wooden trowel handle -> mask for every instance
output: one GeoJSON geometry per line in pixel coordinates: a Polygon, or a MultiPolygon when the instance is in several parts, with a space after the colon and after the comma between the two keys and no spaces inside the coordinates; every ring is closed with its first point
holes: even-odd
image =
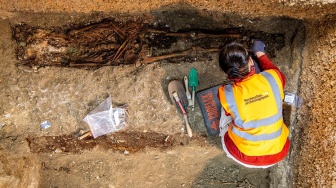
{"type": "Polygon", "coordinates": [[[187,116],[187,114],[181,103],[181,100],[180,100],[176,91],[175,90],[172,94],[175,100],[178,104],[182,112],[186,123],[187,132],[190,138],[191,136],[192,138],[192,131],[189,124],[187,116]]]}
{"type": "Polygon", "coordinates": [[[192,131],[188,121],[187,115],[185,113],[184,115],[184,120],[185,118],[187,132],[189,137],[192,137],[192,131]]]}

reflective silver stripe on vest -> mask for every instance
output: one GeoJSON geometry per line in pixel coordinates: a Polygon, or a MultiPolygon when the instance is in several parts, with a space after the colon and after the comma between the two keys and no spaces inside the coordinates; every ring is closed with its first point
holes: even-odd
{"type": "Polygon", "coordinates": [[[240,137],[246,139],[244,140],[254,141],[271,140],[276,138],[280,136],[282,132],[282,126],[275,132],[268,134],[251,135],[251,134],[244,132],[240,131],[232,126],[232,132],[239,136],[240,137]]]}
{"type": "Polygon", "coordinates": [[[243,122],[241,118],[240,117],[239,112],[237,108],[236,102],[234,97],[232,89],[232,85],[226,85],[225,88],[225,94],[226,100],[228,104],[230,109],[234,116],[235,117],[234,120],[235,125],[240,126],[238,127],[243,127],[243,122]]]}
{"type": "Polygon", "coordinates": [[[243,127],[248,129],[249,128],[256,128],[260,126],[272,124],[278,121],[282,118],[282,102],[279,88],[274,77],[269,73],[267,72],[261,72],[260,74],[264,76],[267,80],[270,85],[271,85],[272,91],[274,95],[278,111],[278,113],[272,116],[260,120],[256,120],[245,122],[243,123],[243,127]]]}
{"type": "Polygon", "coordinates": [[[274,95],[279,112],[278,110],[278,112],[281,116],[282,112],[282,102],[279,88],[274,77],[269,73],[267,72],[261,72],[260,74],[264,76],[267,80],[270,85],[271,85],[272,91],[274,95]]]}
{"type": "Polygon", "coordinates": [[[246,122],[243,122],[240,116],[234,96],[232,90],[232,85],[226,85],[225,90],[226,101],[227,101],[232,112],[235,117],[234,121],[235,125],[245,129],[256,128],[258,127],[272,124],[278,121],[282,118],[282,102],[279,88],[274,77],[269,73],[267,72],[261,72],[260,74],[266,78],[272,89],[273,94],[275,98],[278,111],[278,113],[270,117],[259,120],[254,120],[246,122]]]}

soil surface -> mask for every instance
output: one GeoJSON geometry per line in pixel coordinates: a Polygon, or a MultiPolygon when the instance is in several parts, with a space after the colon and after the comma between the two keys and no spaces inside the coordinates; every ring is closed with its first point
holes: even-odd
{"type": "Polygon", "coordinates": [[[301,95],[307,102],[299,112],[298,119],[298,127],[296,133],[301,144],[298,143],[296,147],[301,147],[295,159],[302,162],[297,164],[295,175],[298,179],[296,187],[335,187],[336,183],[336,149],[335,142],[336,144],[335,114],[335,101],[336,95],[334,86],[336,79],[334,74],[336,70],[336,31],[335,33],[336,24],[335,17],[330,17],[329,20],[306,23],[309,28],[320,28],[318,32],[308,29],[306,45],[313,47],[303,51],[303,56],[308,63],[303,65],[303,70],[301,78],[301,95]],[[321,174],[319,177],[317,174],[321,174]]]}
{"type": "MultiPolygon", "coordinates": [[[[173,38],[160,35],[148,36],[146,52],[140,55],[133,64],[121,63],[117,66],[70,67],[68,63],[58,65],[48,64],[47,58],[24,62],[18,52],[29,45],[25,37],[18,39],[17,34],[26,30],[16,30],[18,25],[25,24],[33,33],[41,30],[60,34],[65,41],[71,41],[67,35],[69,31],[101,22],[107,18],[122,23],[128,21],[142,24],[147,27],[174,33],[202,31],[209,34],[238,33],[241,37],[233,39],[248,45],[253,36],[265,41],[267,54],[287,77],[286,91],[297,94],[300,84],[300,76],[303,59],[310,57],[305,46],[305,33],[308,29],[308,37],[315,37],[324,30],[314,33],[312,28],[326,24],[303,24],[303,21],[289,18],[269,16],[269,11],[262,13],[264,17],[252,18],[241,17],[235,14],[225,14],[204,12],[188,7],[188,11],[172,9],[168,6],[165,10],[151,11],[151,15],[135,16],[116,15],[109,13],[2,13],[6,19],[0,20],[1,43],[0,103],[0,187],[192,187],[285,187],[291,184],[292,178],[298,179],[303,188],[310,185],[330,185],[331,178],[326,178],[322,184],[312,175],[315,171],[311,171],[305,176],[306,168],[299,163],[298,168],[301,175],[292,177],[293,160],[301,160],[300,155],[293,150],[286,160],[269,169],[249,169],[241,166],[225,156],[218,136],[209,136],[205,128],[201,111],[197,103],[194,111],[188,110],[188,119],[194,133],[192,138],[186,136],[183,117],[169,99],[167,89],[168,84],[172,79],[182,80],[193,66],[198,72],[200,84],[197,91],[228,82],[225,74],[219,69],[216,52],[197,53],[197,51],[182,57],[169,58],[145,64],[142,62],[150,50],[153,57],[182,51],[201,44],[203,48],[217,48],[233,38],[225,38],[197,41],[184,37],[173,38]],[[109,134],[94,139],[90,137],[78,141],[78,137],[90,129],[83,119],[88,113],[106,99],[110,94],[112,98],[112,106],[128,105],[130,120],[123,131],[109,134]],[[47,120],[52,124],[49,128],[43,130],[39,124],[47,120]],[[301,183],[310,178],[311,182],[305,184],[301,183]]],[[[301,146],[298,140],[304,123],[310,121],[304,116],[307,106],[302,108],[300,129],[297,129],[297,109],[291,106],[284,105],[284,118],[291,131],[294,148],[301,146]]],[[[307,81],[312,79],[313,71],[305,67],[302,87],[307,87],[307,81]]],[[[7,10],[22,10],[22,6],[7,4],[7,10]]],[[[322,157],[318,167],[324,168],[323,172],[330,172],[330,168],[324,165],[322,157]]],[[[303,17],[310,12],[323,10],[306,8],[310,11],[292,17],[303,17]]],[[[303,95],[305,100],[310,97],[309,92],[304,89],[303,95]]],[[[335,22],[331,22],[327,28],[330,34],[335,22]]],[[[42,10],[47,12],[54,7],[44,3],[47,8],[42,10]]],[[[330,131],[325,133],[331,137],[334,132],[330,131]]],[[[323,14],[328,14],[332,4],[323,14]]],[[[280,15],[287,15],[283,8],[280,15]]],[[[315,44],[310,39],[307,44],[315,44]]],[[[331,151],[326,157],[333,156],[331,151]]],[[[335,39],[334,35],[326,39],[335,39]]],[[[127,58],[121,56],[121,62],[127,58]]],[[[24,33],[24,36],[35,36],[24,33]]],[[[83,12],[91,11],[83,8],[83,12]]],[[[320,116],[313,121],[319,121],[320,116]]],[[[303,160],[316,159],[313,157],[303,160]]],[[[311,137],[304,137],[307,141],[311,137]]],[[[63,6],[65,10],[72,11],[63,6]]]]}

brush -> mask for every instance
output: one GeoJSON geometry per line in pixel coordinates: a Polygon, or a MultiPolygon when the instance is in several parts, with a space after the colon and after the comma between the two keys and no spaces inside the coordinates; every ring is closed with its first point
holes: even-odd
{"type": "Polygon", "coordinates": [[[183,114],[185,122],[186,122],[186,126],[187,132],[189,137],[192,137],[192,131],[189,124],[186,111],[185,110],[181,103],[181,101],[176,91],[175,91],[173,92],[172,93],[172,94],[175,100],[178,104],[178,105],[180,108],[183,114]]]}

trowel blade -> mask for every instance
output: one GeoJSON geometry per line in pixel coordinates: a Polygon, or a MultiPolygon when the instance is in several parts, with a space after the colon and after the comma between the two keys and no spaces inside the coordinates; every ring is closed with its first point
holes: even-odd
{"type": "Polygon", "coordinates": [[[172,94],[175,90],[176,91],[181,101],[182,106],[186,109],[188,105],[188,102],[184,87],[183,88],[182,82],[181,82],[177,80],[172,80],[168,85],[168,90],[169,94],[172,104],[173,104],[180,110],[178,111],[182,113],[172,94]]]}

